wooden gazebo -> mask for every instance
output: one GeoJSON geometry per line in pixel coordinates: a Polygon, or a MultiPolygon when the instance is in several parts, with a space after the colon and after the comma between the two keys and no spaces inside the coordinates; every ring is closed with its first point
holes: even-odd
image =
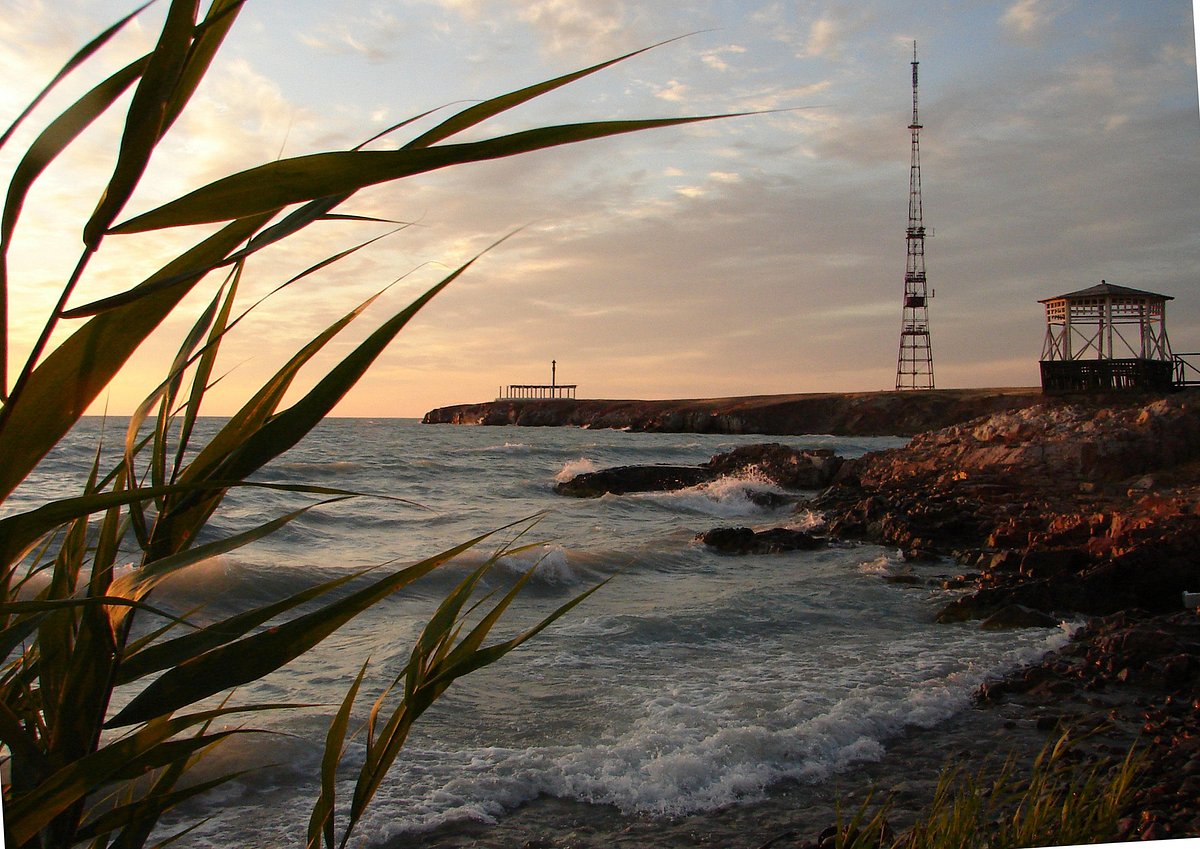
{"type": "Polygon", "coordinates": [[[1172,297],[1103,282],[1099,285],[1039,301],[1045,305],[1047,327],[1041,362],[1041,379],[1044,392],[1133,389],[1164,391],[1173,389],[1175,364],[1165,325],[1165,305],[1172,297]]]}

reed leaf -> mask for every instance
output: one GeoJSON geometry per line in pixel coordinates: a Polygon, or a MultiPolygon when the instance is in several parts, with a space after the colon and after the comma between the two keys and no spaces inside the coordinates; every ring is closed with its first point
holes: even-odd
{"type": "Polygon", "coordinates": [[[209,651],[170,669],[152,682],[113,718],[106,723],[106,727],[115,728],[149,721],[222,691],[260,678],[301,655],[360,613],[489,537],[489,532],[385,577],[367,587],[317,610],[270,629],[209,651]]]}
{"type": "Polygon", "coordinates": [[[681,36],[642,48],[604,62],[505,94],[468,107],[406,144],[405,148],[425,148],[458,134],[489,119],[550,92],[653,49],[685,37],[681,36]]]}
{"type": "Polygon", "coordinates": [[[128,112],[114,171],[96,209],[82,231],[84,244],[93,251],[102,239],[105,231],[116,217],[136,188],[154,150],[167,127],[168,108],[176,108],[181,93],[177,88],[188,57],[196,24],[195,16],[198,0],[171,0],[161,34],[133,96],[128,112]]]}
{"type": "Polygon", "coordinates": [[[173,261],[147,282],[163,277],[184,275],[183,283],[121,308],[96,316],[57,347],[29,375],[19,397],[16,389],[0,415],[0,455],[6,459],[0,466],[0,501],[7,497],[45,455],[66,435],[94,400],[146,338],[171,313],[194,284],[270,218],[269,214],[232,222],[173,261]]]}
{"type": "Polygon", "coordinates": [[[403,148],[393,151],[345,151],[314,154],[268,163],[216,181],[171,202],[113,227],[111,234],[127,234],[187,225],[218,222],[279,209],[290,205],[354,192],[366,187],[456,165],[508,157],[589,140],[654,129],[727,118],[749,113],[733,113],[693,117],[581,123],[532,129],[477,142],[443,145],[427,148],[403,148]]]}
{"type": "Polygon", "coordinates": [[[6,799],[4,811],[6,834],[15,845],[21,845],[32,838],[62,812],[119,773],[131,763],[143,757],[156,746],[190,727],[221,717],[235,714],[297,707],[293,704],[258,704],[246,706],[221,708],[180,717],[159,719],[59,769],[32,791],[6,799]]]}
{"type": "Polygon", "coordinates": [[[243,613],[237,614],[193,632],[164,642],[151,644],[126,656],[117,671],[115,683],[120,685],[180,664],[216,647],[226,644],[248,633],[255,628],[293,609],[331,592],[364,575],[368,569],[323,582],[279,601],[257,607],[243,613]]]}
{"type": "Polygon", "coordinates": [[[321,782],[321,791],[313,807],[308,828],[306,849],[319,849],[323,841],[327,849],[332,849],[335,841],[335,829],[334,814],[336,798],[336,771],[341,761],[352,708],[369,664],[365,662],[345,696],[327,731],[320,772],[321,782]]]}

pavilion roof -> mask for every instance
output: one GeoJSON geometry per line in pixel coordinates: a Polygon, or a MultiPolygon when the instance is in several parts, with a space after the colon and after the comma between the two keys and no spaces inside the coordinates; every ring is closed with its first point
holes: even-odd
{"type": "Polygon", "coordinates": [[[1066,299],[1070,300],[1111,296],[1132,296],[1166,300],[1172,300],[1174,296],[1169,296],[1110,283],[1103,280],[1100,284],[1084,289],[1040,300],[1040,304],[1055,300],[1066,299]]]}

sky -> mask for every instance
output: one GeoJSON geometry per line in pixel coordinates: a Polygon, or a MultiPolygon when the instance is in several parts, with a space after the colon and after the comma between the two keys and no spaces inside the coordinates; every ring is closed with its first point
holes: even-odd
{"type": "MultiPolygon", "coordinates": [[[[267,300],[226,343],[206,414],[229,414],[303,344],[357,303],[399,279],[300,382],[309,385],[370,330],[458,265],[514,231],[418,315],[336,411],[338,415],[411,417],[438,406],[490,400],[504,384],[548,382],[554,359],[559,383],[577,383],[579,398],[681,398],[890,389],[894,385],[906,256],[913,42],[920,57],[921,162],[931,338],[937,387],[1036,386],[1045,322],[1040,299],[1110,281],[1172,296],[1166,323],[1175,352],[1200,351],[1200,131],[1193,4],[1181,0],[491,0],[249,0],[209,76],[168,137],[123,218],[222,176],[276,158],[352,147],[389,125],[434,108],[453,109],[668,39],[685,36],[470,130],[472,140],[548,123],[744,112],[758,114],[604,140],[433,173],[362,191],[341,211],[413,224],[267,300]]],[[[21,363],[79,252],[79,232],[110,173],[121,121],[118,114],[85,134],[50,168],[29,200],[12,248],[10,341],[21,363]]],[[[135,6],[118,0],[0,0],[0,123],[7,125],[80,45],[135,6]]],[[[246,305],[303,268],[393,228],[372,222],[327,221],[250,261],[241,291],[246,305]]],[[[109,239],[72,303],[127,289],[200,237],[193,229],[109,239]]],[[[88,84],[152,46],[162,13],[158,3],[71,78],[0,154],[4,180],[36,132],[88,84]]],[[[92,410],[127,414],[161,375],[188,322],[169,320],[92,410]]],[[[435,116],[395,133],[374,147],[395,147],[432,125],[435,116]]],[[[200,310],[220,282],[216,277],[189,304],[200,310]]]]}

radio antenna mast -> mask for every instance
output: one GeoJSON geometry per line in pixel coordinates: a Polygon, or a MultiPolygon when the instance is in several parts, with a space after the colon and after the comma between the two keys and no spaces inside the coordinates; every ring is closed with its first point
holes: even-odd
{"type": "Polygon", "coordinates": [[[907,255],[901,332],[895,384],[895,389],[934,389],[934,376],[928,319],[928,299],[924,243],[926,232],[923,223],[919,137],[922,126],[918,114],[918,64],[915,40],[913,45],[912,78],[913,100],[912,122],[909,126],[911,134],[911,156],[908,224],[906,232],[907,255]]]}

